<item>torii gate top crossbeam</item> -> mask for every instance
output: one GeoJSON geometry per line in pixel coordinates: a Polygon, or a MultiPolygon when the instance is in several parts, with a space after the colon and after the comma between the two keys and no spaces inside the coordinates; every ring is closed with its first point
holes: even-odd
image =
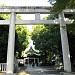
{"type": "MultiPolygon", "coordinates": [[[[49,6],[0,6],[0,13],[2,14],[6,14],[7,13],[8,14],[12,12],[13,11],[15,11],[15,13],[20,14],[33,14],[37,13],[44,14],[50,14],[50,11],[51,7],[49,6]]],[[[65,9],[64,12],[67,13],[74,13],[75,11],[75,9],[65,9]]]]}
{"type": "MultiPolygon", "coordinates": [[[[50,14],[50,11],[51,7],[49,6],[0,6],[0,14],[12,14],[10,13],[15,12],[17,14],[35,14],[35,20],[27,20],[29,21],[25,20],[17,20],[16,18],[15,23],[16,24],[28,24],[26,25],[31,24],[59,24],[59,20],[40,20],[40,14],[50,14]]],[[[0,25],[9,25],[10,24],[10,20],[0,20],[0,25]]],[[[74,13],[75,11],[75,9],[67,9],[62,11],[65,13],[74,13]]],[[[68,23],[65,19],[65,23],[68,24],[72,24],[73,23],[72,19],[70,22],[68,19],[68,23]]]]}
{"type": "Polygon", "coordinates": [[[37,13],[44,14],[49,14],[50,12],[50,10],[48,10],[52,7],[46,6],[0,6],[0,13],[4,14],[2,13],[6,14],[7,13],[8,14],[13,11],[15,11],[15,13],[20,14],[33,14],[37,13]]]}

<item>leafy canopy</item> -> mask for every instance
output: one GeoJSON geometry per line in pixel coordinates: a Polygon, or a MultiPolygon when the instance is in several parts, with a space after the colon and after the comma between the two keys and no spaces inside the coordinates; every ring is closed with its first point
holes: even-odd
{"type": "Polygon", "coordinates": [[[64,9],[69,8],[75,8],[75,0],[49,0],[50,4],[52,4],[53,8],[52,9],[53,12],[57,12],[58,13],[64,9]]]}

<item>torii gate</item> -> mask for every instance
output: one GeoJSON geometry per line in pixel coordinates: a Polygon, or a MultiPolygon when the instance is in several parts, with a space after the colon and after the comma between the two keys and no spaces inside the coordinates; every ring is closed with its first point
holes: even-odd
{"type": "Polygon", "coordinates": [[[63,10],[61,13],[60,11],[59,18],[58,20],[40,20],[40,14],[50,14],[50,8],[52,7],[40,6],[41,7],[37,6],[29,6],[23,7],[25,6],[21,7],[23,6],[19,7],[21,6],[1,6],[0,9],[0,14],[11,14],[11,16],[9,20],[0,20],[0,25],[9,25],[10,26],[9,29],[9,36],[8,43],[7,58],[7,68],[6,72],[9,73],[13,73],[14,67],[14,49],[15,35],[15,25],[18,24],[26,24],[24,25],[33,24],[60,24],[60,32],[61,36],[62,48],[63,56],[64,66],[64,70],[68,72],[71,72],[71,64],[70,59],[69,48],[66,29],[66,24],[70,24],[74,22],[72,21],[68,21],[70,20],[66,21],[64,18],[64,13],[70,13],[75,12],[75,9],[69,9],[63,10]],[[35,20],[17,20],[16,18],[16,14],[35,14],[35,20]]]}

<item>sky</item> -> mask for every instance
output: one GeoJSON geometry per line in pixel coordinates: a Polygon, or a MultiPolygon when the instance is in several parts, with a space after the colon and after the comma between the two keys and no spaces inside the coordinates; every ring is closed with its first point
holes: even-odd
{"type": "Polygon", "coordinates": [[[48,0],[0,0],[0,4],[6,4],[8,6],[50,6],[50,3],[49,5],[48,0]]]}
{"type": "MultiPolygon", "coordinates": [[[[50,6],[49,2],[47,1],[49,0],[0,0],[0,4],[5,4],[7,6],[50,6]]],[[[29,20],[34,20],[35,19],[35,15],[30,15],[32,14],[26,15],[28,14],[24,15],[26,14],[22,15],[21,14],[22,19],[29,20]],[[26,19],[24,18],[25,16],[26,18],[26,19]],[[26,16],[27,16],[28,17],[26,17],[26,16]]],[[[47,14],[45,15],[44,13],[42,16],[41,14],[41,19],[42,19],[46,16],[47,16],[47,14]]],[[[28,28],[31,29],[30,25],[28,28]]]]}

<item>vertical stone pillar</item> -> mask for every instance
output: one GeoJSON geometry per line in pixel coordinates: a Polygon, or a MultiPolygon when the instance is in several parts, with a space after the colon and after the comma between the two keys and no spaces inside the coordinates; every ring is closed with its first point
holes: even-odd
{"type": "Polygon", "coordinates": [[[34,59],[34,65],[35,63],[35,57],[34,59]]]}
{"type": "Polygon", "coordinates": [[[24,67],[25,65],[26,59],[24,57],[24,67]]]}
{"type": "Polygon", "coordinates": [[[40,20],[40,13],[35,13],[35,20],[40,20]]]}
{"type": "Polygon", "coordinates": [[[28,67],[29,65],[29,57],[28,59],[28,67]]]}
{"type": "Polygon", "coordinates": [[[6,72],[9,73],[13,73],[14,69],[14,50],[15,38],[15,25],[16,15],[14,11],[12,11],[11,14],[10,22],[9,29],[9,35],[8,44],[7,57],[7,67],[6,72]]]}
{"type": "Polygon", "coordinates": [[[39,65],[39,58],[37,58],[38,60],[38,67],[39,65]]]}
{"type": "Polygon", "coordinates": [[[64,13],[62,11],[59,15],[60,25],[60,29],[61,39],[62,47],[63,57],[64,69],[65,71],[70,72],[71,72],[71,67],[70,56],[69,52],[70,54],[69,49],[68,41],[67,34],[66,25],[64,19],[64,13]]]}

